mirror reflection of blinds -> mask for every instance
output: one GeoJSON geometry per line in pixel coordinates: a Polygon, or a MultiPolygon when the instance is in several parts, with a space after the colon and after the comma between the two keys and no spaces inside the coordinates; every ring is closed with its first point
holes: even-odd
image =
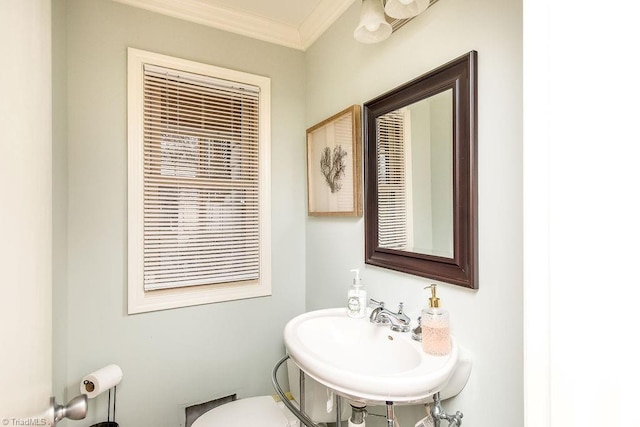
{"type": "Polygon", "coordinates": [[[407,212],[404,139],[404,113],[398,110],[386,114],[376,119],[378,172],[378,243],[380,247],[402,250],[407,248],[407,212]]]}
{"type": "Polygon", "coordinates": [[[259,91],[257,87],[146,64],[144,70],[144,291],[182,287],[258,280],[260,271],[259,250],[259,91]]]}

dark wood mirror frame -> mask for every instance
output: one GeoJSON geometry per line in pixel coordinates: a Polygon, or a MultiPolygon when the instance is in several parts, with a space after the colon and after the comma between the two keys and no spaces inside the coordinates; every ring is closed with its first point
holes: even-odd
{"type": "Polygon", "coordinates": [[[478,289],[477,247],[477,51],[471,52],[365,103],[363,125],[365,166],[364,171],[365,223],[365,263],[474,289],[478,289]],[[376,118],[448,89],[453,90],[453,251],[453,259],[380,247],[378,243],[378,211],[376,118]]]}

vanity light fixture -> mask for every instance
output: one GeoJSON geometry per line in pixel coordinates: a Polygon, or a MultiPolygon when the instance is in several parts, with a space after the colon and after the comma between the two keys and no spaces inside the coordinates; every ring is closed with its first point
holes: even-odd
{"type": "Polygon", "coordinates": [[[430,0],[387,0],[384,8],[386,15],[393,18],[400,19],[408,19],[416,16],[428,8],[430,4],[430,0]]]}
{"type": "Polygon", "coordinates": [[[392,32],[392,27],[386,20],[382,0],[363,0],[359,25],[354,32],[354,36],[357,41],[364,43],[374,43],[382,41],[389,37],[392,32]]]}
{"type": "Polygon", "coordinates": [[[362,5],[359,25],[354,32],[354,38],[358,41],[364,43],[376,43],[384,40],[390,36],[392,32],[396,30],[413,18],[421,13],[439,0],[362,0],[362,5]]]}

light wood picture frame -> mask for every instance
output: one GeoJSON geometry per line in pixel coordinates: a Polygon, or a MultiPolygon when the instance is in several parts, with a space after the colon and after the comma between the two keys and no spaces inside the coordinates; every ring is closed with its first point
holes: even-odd
{"type": "Polygon", "coordinates": [[[362,217],[362,211],[362,152],[361,109],[360,105],[353,105],[321,122],[307,130],[307,172],[308,194],[308,216],[343,216],[362,217]]]}

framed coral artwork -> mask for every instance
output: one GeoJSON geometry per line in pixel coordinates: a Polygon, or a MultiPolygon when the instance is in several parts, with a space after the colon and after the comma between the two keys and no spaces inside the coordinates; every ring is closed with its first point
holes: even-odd
{"type": "Polygon", "coordinates": [[[307,129],[308,212],[309,216],[362,216],[362,196],[361,175],[362,171],[361,154],[361,109],[359,105],[354,105],[307,129]]]}

